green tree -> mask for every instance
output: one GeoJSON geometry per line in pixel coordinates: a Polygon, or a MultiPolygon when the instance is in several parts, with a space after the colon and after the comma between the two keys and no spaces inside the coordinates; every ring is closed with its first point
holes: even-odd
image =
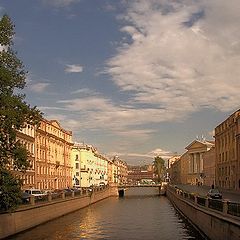
{"type": "Polygon", "coordinates": [[[5,14],[0,21],[0,210],[11,210],[15,208],[19,201],[21,186],[21,182],[14,172],[27,170],[30,166],[28,159],[28,153],[24,146],[23,147],[17,139],[16,133],[28,124],[35,125],[41,120],[41,112],[35,107],[30,107],[24,100],[26,95],[19,93],[26,86],[26,72],[21,61],[17,57],[12,48],[13,44],[14,26],[10,18],[5,14]]]}
{"type": "Polygon", "coordinates": [[[166,169],[165,164],[165,163],[164,159],[159,156],[156,156],[154,159],[154,164],[155,174],[157,174],[158,178],[158,182],[162,182],[163,180],[164,174],[166,169]]]}

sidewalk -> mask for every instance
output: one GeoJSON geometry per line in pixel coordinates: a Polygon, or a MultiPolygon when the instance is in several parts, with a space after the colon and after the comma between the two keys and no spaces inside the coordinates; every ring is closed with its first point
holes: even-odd
{"type": "MultiPolygon", "coordinates": [[[[212,188],[209,186],[202,186],[190,185],[178,184],[177,187],[188,192],[195,193],[196,193],[201,196],[206,196],[208,191],[212,188]]],[[[223,200],[224,199],[229,201],[240,202],[240,193],[239,191],[229,190],[219,188],[219,189],[223,196],[223,200]]]]}

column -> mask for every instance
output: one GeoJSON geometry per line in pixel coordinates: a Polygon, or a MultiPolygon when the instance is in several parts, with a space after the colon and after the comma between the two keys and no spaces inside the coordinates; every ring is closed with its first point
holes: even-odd
{"type": "Polygon", "coordinates": [[[192,172],[197,173],[197,155],[195,152],[193,155],[193,165],[194,171],[192,172]]]}
{"type": "Polygon", "coordinates": [[[200,173],[203,172],[203,167],[204,169],[203,162],[203,153],[200,153],[200,173]]]}
{"type": "Polygon", "coordinates": [[[189,173],[193,173],[193,154],[189,154],[189,173]]]}

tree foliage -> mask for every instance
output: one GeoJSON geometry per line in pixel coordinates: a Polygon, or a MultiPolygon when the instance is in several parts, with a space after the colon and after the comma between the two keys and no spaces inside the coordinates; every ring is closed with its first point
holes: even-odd
{"type": "Polygon", "coordinates": [[[28,153],[24,146],[21,145],[16,136],[17,132],[22,129],[28,124],[35,125],[41,120],[41,112],[35,107],[30,107],[24,100],[26,95],[19,93],[26,86],[26,72],[22,63],[17,57],[12,48],[13,44],[14,26],[10,18],[5,14],[0,21],[0,193],[1,195],[0,208],[6,210],[14,208],[18,202],[20,187],[21,182],[17,179],[17,175],[12,174],[16,171],[26,171],[30,166],[28,159],[28,153]]]}
{"type": "Polygon", "coordinates": [[[165,164],[165,163],[164,159],[159,156],[156,156],[154,159],[154,164],[155,174],[157,174],[159,183],[160,182],[163,181],[164,174],[166,169],[165,164]]]}

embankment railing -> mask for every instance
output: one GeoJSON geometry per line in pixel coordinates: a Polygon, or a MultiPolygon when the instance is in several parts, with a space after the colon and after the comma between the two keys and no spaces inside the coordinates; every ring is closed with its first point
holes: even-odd
{"type": "Polygon", "coordinates": [[[176,186],[168,185],[169,190],[176,193],[178,195],[182,198],[195,204],[201,207],[202,207],[219,212],[225,215],[231,215],[229,216],[239,217],[239,221],[240,219],[240,202],[235,202],[223,200],[212,199],[204,196],[200,196],[194,193],[191,193],[178,188],[176,186]]]}

